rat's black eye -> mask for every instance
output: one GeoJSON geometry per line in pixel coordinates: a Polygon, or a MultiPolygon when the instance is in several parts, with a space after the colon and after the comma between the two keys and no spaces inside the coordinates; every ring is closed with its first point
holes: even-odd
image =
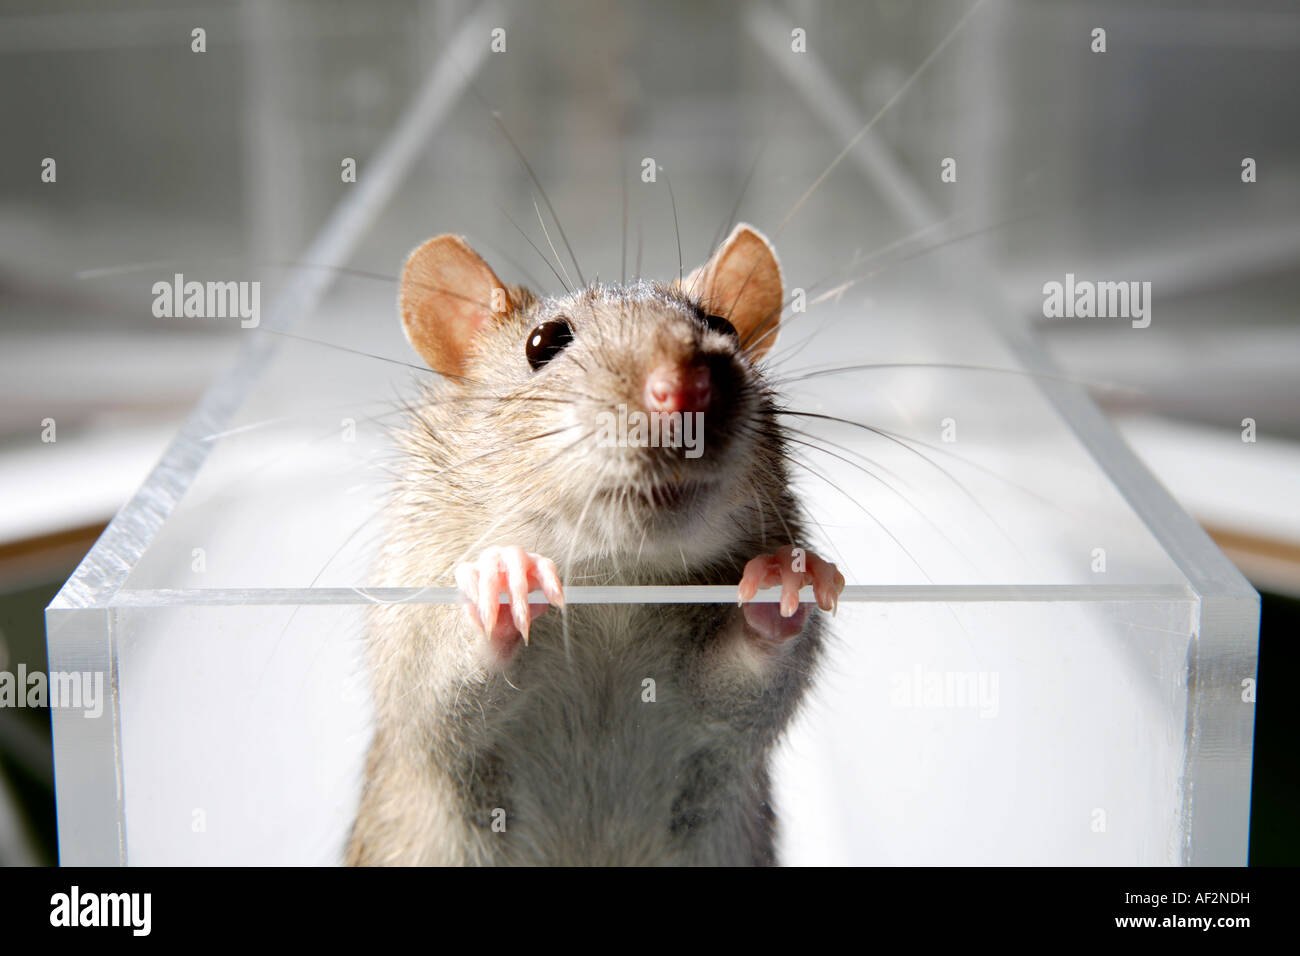
{"type": "Polygon", "coordinates": [[[572,341],[573,335],[570,325],[565,320],[553,320],[539,324],[529,335],[526,342],[526,356],[532,369],[536,371],[548,363],[572,341]]]}
{"type": "Polygon", "coordinates": [[[740,338],[737,330],[727,319],[717,315],[705,315],[704,322],[712,331],[738,339],[740,338]]]}

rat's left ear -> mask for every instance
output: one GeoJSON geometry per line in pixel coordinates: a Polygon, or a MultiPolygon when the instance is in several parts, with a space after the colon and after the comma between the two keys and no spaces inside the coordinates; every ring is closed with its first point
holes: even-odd
{"type": "Polygon", "coordinates": [[[743,223],[737,225],[710,259],[676,285],[699,301],[707,312],[727,319],[738,331],[742,345],[753,361],[760,358],[774,345],[783,307],[783,287],[780,269],[775,252],[765,237],[750,225],[743,223]]]}
{"type": "Polygon", "coordinates": [[[411,253],[403,270],[399,295],[399,309],[407,338],[432,369],[449,378],[463,375],[479,331],[514,308],[510,293],[483,259],[459,235],[443,234],[425,242],[411,253]]]}

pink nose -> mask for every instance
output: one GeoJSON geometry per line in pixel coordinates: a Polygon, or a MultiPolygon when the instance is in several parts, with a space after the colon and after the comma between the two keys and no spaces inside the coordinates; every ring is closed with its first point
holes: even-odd
{"type": "Polygon", "coordinates": [[[645,405],[648,411],[673,412],[703,412],[710,402],[712,385],[710,370],[705,365],[680,365],[670,364],[657,367],[647,376],[644,393],[645,405]]]}

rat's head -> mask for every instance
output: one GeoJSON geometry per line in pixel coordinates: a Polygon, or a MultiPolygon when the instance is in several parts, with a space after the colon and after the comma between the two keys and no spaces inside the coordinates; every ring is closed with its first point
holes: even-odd
{"type": "Polygon", "coordinates": [[[430,438],[436,472],[445,476],[455,494],[480,496],[509,513],[508,526],[527,529],[536,546],[587,559],[633,555],[650,564],[716,559],[757,509],[770,515],[786,485],[781,442],[769,393],[756,364],[774,343],[784,297],[779,265],[765,237],[742,223],[707,261],[684,279],[668,284],[593,285],[564,296],[545,299],[503,283],[462,238],[444,234],[413,251],[403,272],[400,303],[405,332],[415,349],[448,383],[431,399],[421,430],[430,438]]]}

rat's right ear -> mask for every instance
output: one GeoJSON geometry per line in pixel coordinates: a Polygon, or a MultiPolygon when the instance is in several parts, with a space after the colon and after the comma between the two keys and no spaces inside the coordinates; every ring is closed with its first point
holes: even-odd
{"type": "Polygon", "coordinates": [[[484,260],[460,236],[445,234],[428,240],[410,254],[403,270],[399,296],[399,306],[405,334],[419,355],[438,373],[450,377],[462,376],[473,339],[484,326],[512,309],[508,291],[484,260]]]}

